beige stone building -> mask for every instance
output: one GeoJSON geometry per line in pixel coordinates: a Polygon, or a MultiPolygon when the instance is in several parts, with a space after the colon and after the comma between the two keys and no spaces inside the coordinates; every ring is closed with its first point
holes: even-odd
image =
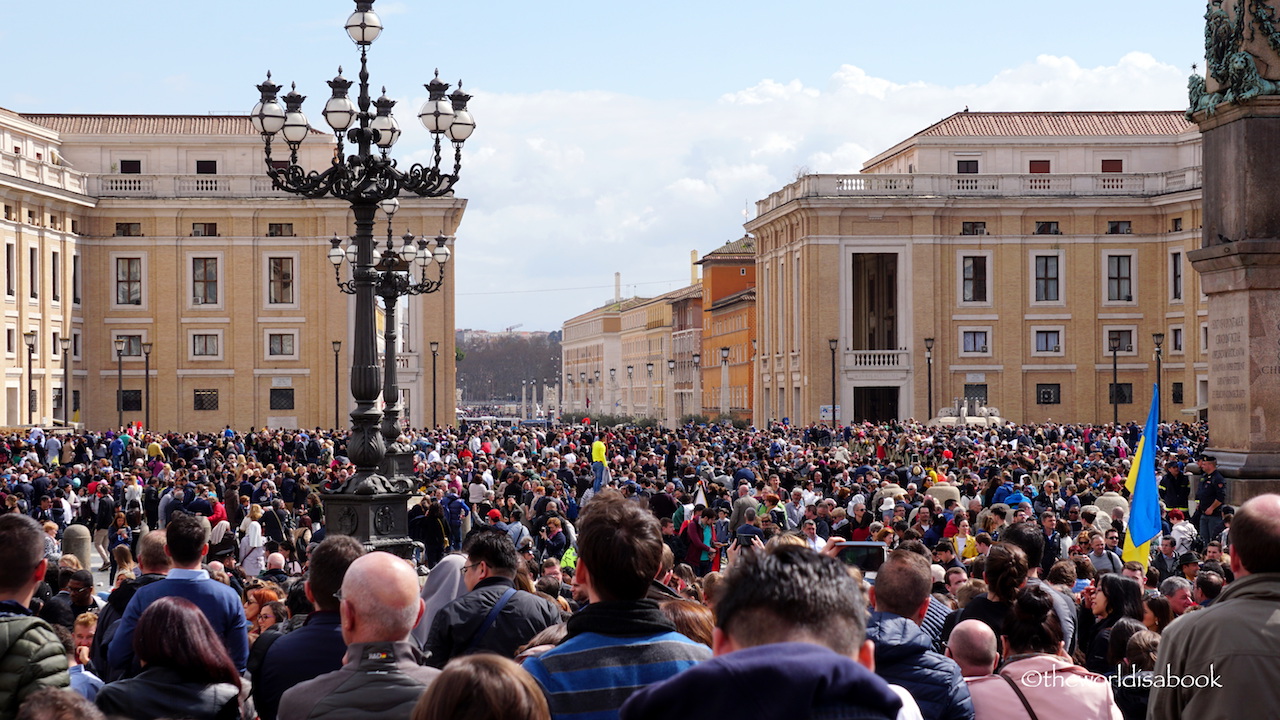
{"type": "MultiPolygon", "coordinates": [[[[56,352],[60,337],[71,334],[73,419],[103,429],[117,424],[117,384],[121,384],[124,422],[143,421],[148,411],[155,430],[209,430],[224,427],[329,427],[347,424],[353,298],[338,292],[326,253],[335,234],[345,238],[353,229],[349,208],[336,200],[304,200],[273,190],[263,170],[262,142],[245,117],[191,116],[4,115],[0,119],[5,139],[0,181],[6,204],[5,237],[11,291],[6,297],[6,333],[10,338],[3,411],[9,424],[26,421],[15,409],[22,385],[21,334],[35,330],[35,422],[61,417],[62,359],[56,352]],[[124,340],[124,355],[117,357],[114,340],[124,340]]],[[[454,314],[452,270],[447,266],[444,291],[411,299],[401,309],[398,376],[405,419],[416,426],[454,417],[454,314]],[[433,389],[431,341],[440,343],[433,389]]],[[[454,235],[465,207],[464,199],[403,199],[394,221],[394,235],[454,235]]],[[[333,153],[332,137],[315,132],[300,151],[304,166],[321,169],[333,153]]],[[[376,232],[387,231],[381,216],[376,232]]]]}
{"type": "Polygon", "coordinates": [[[1157,372],[1155,334],[1162,334],[1163,417],[1184,420],[1207,396],[1207,334],[1205,301],[1185,254],[1200,245],[1201,169],[1199,133],[1176,112],[963,113],[950,116],[870,159],[859,174],[805,176],[757,203],[757,217],[745,226],[757,239],[758,347],[755,422],[788,417],[797,422],[818,422],[820,407],[831,403],[833,373],[840,421],[923,418],[968,397],[986,403],[1014,421],[1111,422],[1115,397],[1121,422],[1145,418],[1157,372]],[[926,338],[933,342],[931,367],[926,357],[926,338]]]}

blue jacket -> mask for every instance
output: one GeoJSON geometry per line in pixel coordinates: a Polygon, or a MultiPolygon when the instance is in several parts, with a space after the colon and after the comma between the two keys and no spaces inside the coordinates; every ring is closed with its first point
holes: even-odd
{"type": "Polygon", "coordinates": [[[902,705],[901,700],[885,681],[851,659],[817,644],[797,642],[760,645],[713,658],[664,681],[638,691],[621,707],[621,719],[739,717],[784,718],[788,720],[804,720],[811,717],[834,718],[895,718],[902,705]]]}
{"type": "Polygon", "coordinates": [[[885,612],[873,612],[868,623],[867,638],[875,643],[875,673],[888,682],[905,688],[915,699],[925,720],[973,720],[974,713],[969,692],[959,667],[954,661],[932,650],[932,640],[920,627],[905,617],[885,612]]]}
{"type": "Polygon", "coordinates": [[[173,596],[185,598],[200,608],[215,632],[223,642],[237,668],[242,671],[246,668],[248,655],[247,622],[239,596],[230,587],[210,578],[206,571],[173,569],[165,579],[139,588],[130,601],[120,621],[108,651],[108,661],[113,668],[124,669],[133,665],[133,636],[139,618],[149,605],[160,597],[173,596]]]}

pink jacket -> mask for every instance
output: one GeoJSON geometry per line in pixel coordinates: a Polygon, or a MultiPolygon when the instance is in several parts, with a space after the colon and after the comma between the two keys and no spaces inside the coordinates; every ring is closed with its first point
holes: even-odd
{"type": "Polygon", "coordinates": [[[1021,701],[1005,677],[1013,680],[1022,691],[1038,720],[1122,720],[1122,715],[1114,701],[1110,684],[1105,678],[1073,664],[1069,659],[1054,655],[1037,654],[1021,656],[1005,665],[998,674],[966,678],[977,720],[1019,720],[1029,717],[1021,701]]]}

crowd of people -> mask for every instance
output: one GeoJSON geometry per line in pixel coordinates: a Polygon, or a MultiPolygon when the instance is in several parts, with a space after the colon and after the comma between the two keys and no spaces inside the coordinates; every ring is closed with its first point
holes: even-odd
{"type": "Polygon", "coordinates": [[[1272,619],[1280,587],[1280,496],[1264,495],[1232,508],[1201,424],[1163,423],[1157,439],[1162,532],[1141,562],[1124,556],[1131,498],[1126,482],[1141,428],[1050,424],[976,429],[885,423],[843,427],[523,428],[476,426],[406,432],[418,494],[398,556],[326,531],[324,498],[352,475],[344,432],[266,430],[208,433],[27,434],[0,439],[0,718],[612,718],[668,717],[700,712],[754,712],[761,717],[1048,718],[1239,717],[1271,706],[1280,637],[1272,619]],[[69,534],[91,538],[92,550],[65,541],[69,534]]]}

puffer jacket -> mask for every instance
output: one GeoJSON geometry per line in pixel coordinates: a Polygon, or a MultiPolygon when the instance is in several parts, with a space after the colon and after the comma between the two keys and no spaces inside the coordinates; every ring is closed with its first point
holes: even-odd
{"type": "Polygon", "coordinates": [[[63,646],[48,623],[34,616],[12,613],[0,612],[0,720],[9,720],[15,717],[21,703],[32,693],[47,687],[66,688],[70,685],[67,660],[63,646]]]}
{"type": "Polygon", "coordinates": [[[968,690],[959,667],[954,661],[932,650],[932,641],[914,622],[904,617],[886,612],[873,612],[867,625],[867,638],[875,643],[875,672],[887,682],[905,688],[915,699],[925,720],[972,720],[974,712],[968,690]]]}

